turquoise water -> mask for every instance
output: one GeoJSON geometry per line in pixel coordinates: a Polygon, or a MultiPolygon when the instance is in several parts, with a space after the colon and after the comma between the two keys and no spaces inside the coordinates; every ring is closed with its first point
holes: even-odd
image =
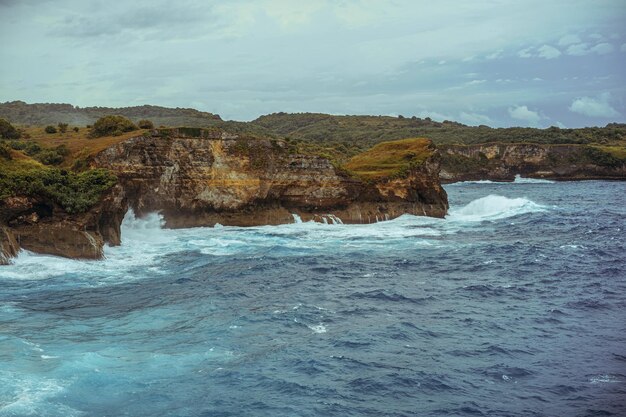
{"type": "Polygon", "coordinates": [[[521,181],[512,184],[464,183],[446,186],[452,207],[446,220],[408,216],[372,225],[297,223],[280,226],[245,228],[225,227],[163,231],[157,213],[138,220],[130,212],[123,223],[123,246],[106,249],[106,261],[79,261],[22,253],[12,266],[0,268],[0,416],[333,416],[486,415],[491,416],[626,415],[626,256],[624,237],[626,202],[624,182],[557,182],[521,181]]]}

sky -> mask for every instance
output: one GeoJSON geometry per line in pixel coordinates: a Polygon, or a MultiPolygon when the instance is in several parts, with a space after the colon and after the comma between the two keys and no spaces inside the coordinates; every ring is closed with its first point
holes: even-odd
{"type": "Polygon", "coordinates": [[[225,119],[251,120],[263,114],[282,111],[415,116],[459,121],[468,125],[558,127],[603,126],[611,122],[626,122],[626,0],[428,0],[229,0],[215,1],[169,0],[103,1],[81,0],[0,0],[0,101],[59,102],[82,106],[129,106],[149,104],[173,107],[190,107],[219,114],[225,119]]]}

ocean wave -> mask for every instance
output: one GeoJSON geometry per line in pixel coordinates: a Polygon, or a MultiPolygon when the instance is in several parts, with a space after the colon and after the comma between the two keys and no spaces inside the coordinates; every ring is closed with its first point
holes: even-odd
{"type": "Polygon", "coordinates": [[[542,212],[548,209],[544,206],[536,203],[526,198],[512,198],[496,195],[488,195],[488,196],[477,199],[460,208],[451,208],[446,219],[453,221],[467,221],[472,222],[490,220],[497,220],[535,212],[542,212]]]}
{"type": "Polygon", "coordinates": [[[513,182],[515,184],[552,184],[556,182],[554,181],[542,179],[530,178],[525,178],[521,177],[521,175],[517,174],[513,182]]]}

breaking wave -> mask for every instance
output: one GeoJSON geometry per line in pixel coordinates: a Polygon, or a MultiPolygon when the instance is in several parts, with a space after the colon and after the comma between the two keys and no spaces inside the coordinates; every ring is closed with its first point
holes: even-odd
{"type": "Polygon", "coordinates": [[[545,211],[547,208],[528,199],[524,198],[509,198],[497,195],[491,195],[474,200],[465,206],[457,209],[451,208],[446,219],[458,221],[472,221],[497,220],[528,213],[545,211]]]}

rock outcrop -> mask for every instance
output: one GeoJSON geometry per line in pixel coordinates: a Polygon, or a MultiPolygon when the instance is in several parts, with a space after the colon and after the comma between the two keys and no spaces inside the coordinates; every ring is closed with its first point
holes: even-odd
{"type": "Polygon", "coordinates": [[[518,174],[524,177],[560,180],[580,180],[591,179],[622,180],[626,179],[626,165],[625,161],[615,157],[598,147],[587,145],[576,145],[570,144],[560,145],[492,143],[494,144],[464,145],[443,145],[439,147],[442,157],[441,179],[443,183],[474,180],[513,181],[518,174]]]}
{"type": "Polygon", "coordinates": [[[439,156],[436,152],[422,163],[399,176],[373,181],[364,181],[336,167],[327,159],[317,156],[295,154],[286,142],[262,138],[240,137],[215,130],[181,129],[167,129],[128,139],[106,149],[95,156],[91,162],[91,167],[108,169],[117,176],[118,182],[94,208],[80,215],[70,215],[54,204],[42,199],[17,197],[0,202],[1,245],[3,262],[14,256],[18,246],[36,252],[76,258],[101,258],[103,244],[119,245],[121,241],[120,224],[129,207],[139,216],[158,210],[165,218],[165,227],[174,228],[221,225],[253,226],[292,223],[295,215],[305,221],[356,223],[369,223],[394,218],[406,213],[438,217],[444,217],[448,207],[447,196],[439,182],[439,156]]]}
{"type": "Polygon", "coordinates": [[[130,206],[138,216],[158,209],[164,217],[167,228],[210,226],[216,224],[246,226],[293,222],[293,213],[305,220],[323,221],[325,215],[333,215],[345,223],[369,223],[407,213],[443,217],[447,209],[447,197],[438,180],[439,160],[434,157],[415,169],[403,178],[372,182],[361,181],[336,168],[324,157],[292,154],[285,142],[267,139],[243,138],[219,132],[202,131],[200,137],[188,137],[175,129],[168,133],[154,131],[152,136],[134,138],[109,148],[96,156],[94,166],[108,169],[117,175],[123,193],[118,197],[124,210],[130,206]]]}

